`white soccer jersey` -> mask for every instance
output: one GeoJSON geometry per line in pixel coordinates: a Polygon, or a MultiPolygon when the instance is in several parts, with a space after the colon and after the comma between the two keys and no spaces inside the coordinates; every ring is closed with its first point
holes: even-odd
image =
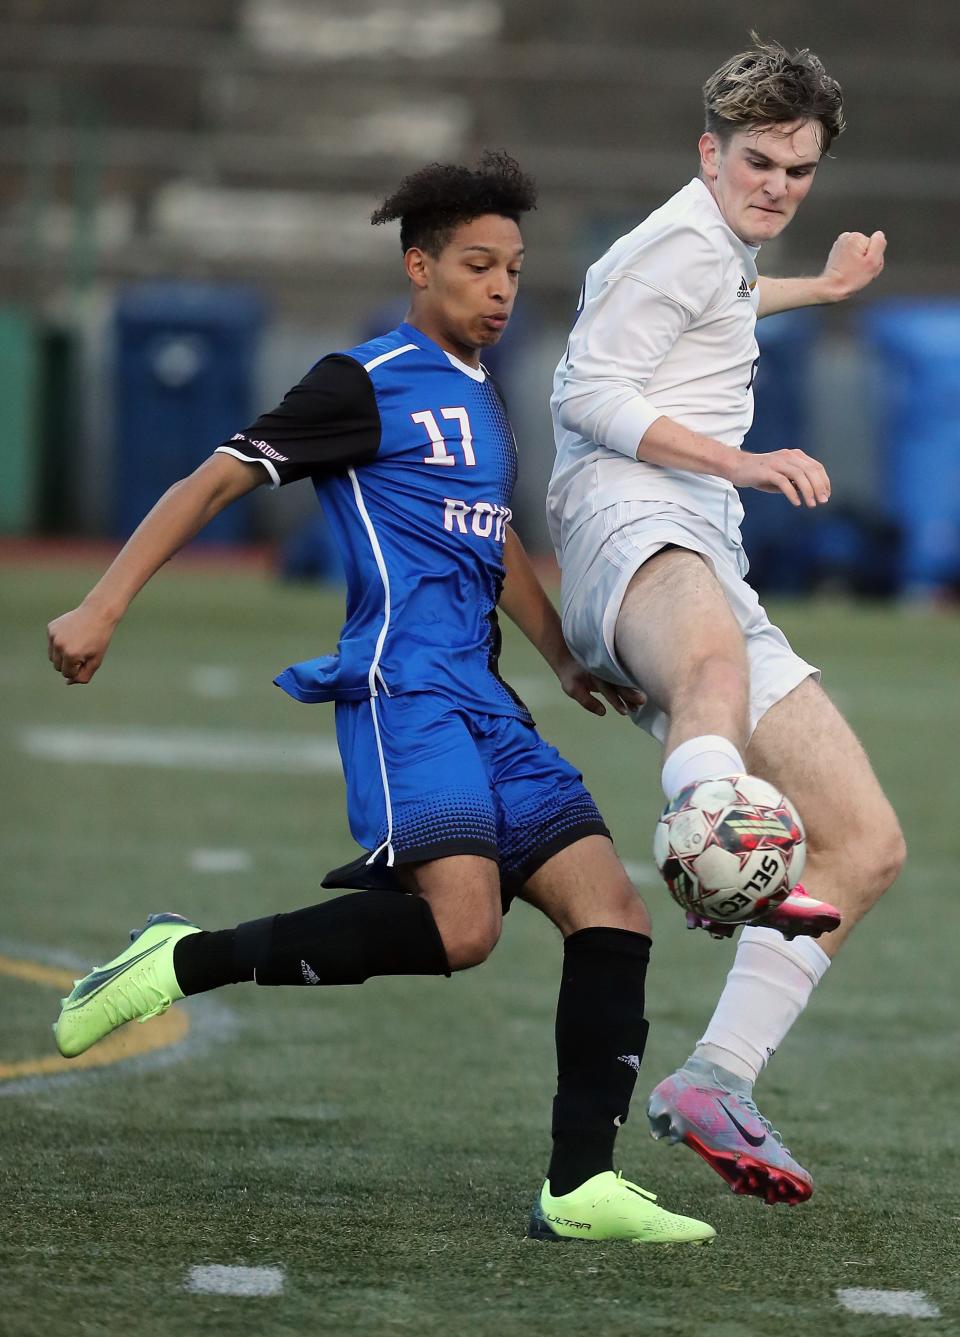
{"type": "Polygon", "coordinates": [[[755,247],[747,246],[728,228],[708,188],[697,177],[608,250],[587,272],[580,313],[555,375],[551,405],[558,453],[548,495],[548,520],[558,556],[570,534],[595,513],[622,500],[668,500],[701,515],[734,539],[744,512],[734,486],[719,477],[657,466],[634,458],[647,427],[663,414],[696,431],[739,449],[753,418],[752,380],[758,353],[755,330],[758,297],[755,247]]]}

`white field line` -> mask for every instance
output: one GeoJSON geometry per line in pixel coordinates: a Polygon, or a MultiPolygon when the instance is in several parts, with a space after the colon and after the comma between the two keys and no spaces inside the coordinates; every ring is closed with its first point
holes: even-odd
{"type": "Polygon", "coordinates": [[[188,689],[194,694],[204,699],[225,699],[237,696],[240,692],[240,681],[238,673],[229,667],[213,665],[198,665],[190,669],[187,678],[188,689]]]}
{"type": "Polygon", "coordinates": [[[659,882],[659,874],[654,864],[635,861],[624,861],[624,868],[630,880],[637,883],[659,882]]]}
{"type": "Polygon", "coordinates": [[[21,750],[34,758],[65,763],[123,765],[228,772],[239,770],[292,774],[336,773],[340,770],[339,754],[333,740],[281,734],[193,729],[156,729],[132,727],[78,727],[62,728],[39,726],[22,730],[18,739],[21,750]]]}
{"type": "Polygon", "coordinates": [[[249,851],[241,849],[222,849],[200,848],[189,852],[188,863],[192,871],[215,874],[246,872],[253,867],[253,859],[249,851]]]}
{"type": "Polygon", "coordinates": [[[836,1293],[840,1304],[850,1312],[890,1317],[925,1318],[940,1318],[940,1308],[926,1297],[923,1291],[890,1290],[862,1288],[841,1288],[836,1293]]]}
{"type": "Polygon", "coordinates": [[[199,1294],[229,1295],[243,1297],[266,1297],[280,1295],[284,1287],[284,1272],[282,1268],[265,1266],[253,1267],[222,1265],[202,1265],[189,1268],[183,1287],[190,1293],[199,1294]]]}

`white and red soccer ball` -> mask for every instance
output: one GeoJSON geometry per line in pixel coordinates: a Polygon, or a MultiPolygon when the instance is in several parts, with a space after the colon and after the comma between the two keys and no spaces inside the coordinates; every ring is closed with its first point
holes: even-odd
{"type": "Polygon", "coordinates": [[[718,922],[741,923],[765,914],[785,899],[802,874],[806,853],[805,832],[795,807],[772,784],[749,775],[732,775],[687,785],[665,806],[654,835],[654,859],[674,900],[684,909],[718,922]]]}

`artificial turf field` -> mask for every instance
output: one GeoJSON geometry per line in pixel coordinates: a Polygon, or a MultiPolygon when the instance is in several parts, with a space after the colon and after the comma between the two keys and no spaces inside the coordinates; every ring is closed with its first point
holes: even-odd
{"type": "MultiPolygon", "coordinates": [[[[960,1332],[960,1212],[957,868],[959,852],[960,620],[950,615],[836,605],[798,605],[772,609],[803,654],[824,666],[827,683],[861,735],[901,816],[912,852],[903,880],[851,941],[759,1087],[762,1106],[817,1182],[811,1203],[791,1210],[735,1198],[693,1154],[649,1141],[642,1099],[698,1038],[731,958],[731,947],[685,931],[678,911],[651,878],[649,840],[659,800],[655,747],[621,719],[594,720],[562,697],[527,645],[507,628],[503,670],[529,699],[542,732],[581,766],[654,912],[657,941],[648,983],[651,1034],[632,1118],[619,1139],[619,1165],[671,1208],[711,1220],[719,1237],[709,1250],[525,1242],[524,1218],[546,1163],[553,1076],[552,1021],[561,950],[552,928],[518,904],[490,962],[452,980],[380,980],[335,990],[231,988],[188,1004],[189,1033],[179,1043],[97,1069],[37,1074],[37,1063],[51,1055],[60,973],[112,957],[149,910],[175,908],[211,928],[319,900],[319,876],[352,855],[338,778],[321,746],[303,754],[304,742],[332,739],[331,708],[298,706],[270,685],[275,670],[335,644],[340,594],[279,586],[261,575],[173,566],[137,600],[92,686],[68,689],[46,663],[44,622],[75,603],[97,574],[93,568],[2,569],[2,924],[0,928],[0,1118],[3,1169],[0,1331],[19,1337],[62,1331],[189,1337],[193,1334],[588,1334],[717,1337],[960,1332]],[[193,1267],[271,1268],[279,1294],[251,1298],[190,1292],[193,1267]],[[848,1313],[836,1298],[839,1288],[921,1292],[937,1318],[848,1313]],[[134,749],[124,765],[98,760],[106,741],[134,749]],[[166,744],[164,768],[137,758],[166,744]]],[[[178,1012],[121,1034],[138,1040],[178,1012]]]]}

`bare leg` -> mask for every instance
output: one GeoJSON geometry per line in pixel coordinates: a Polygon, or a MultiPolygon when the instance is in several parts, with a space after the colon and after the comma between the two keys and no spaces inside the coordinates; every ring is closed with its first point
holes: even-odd
{"type": "Polygon", "coordinates": [[[664,750],[666,756],[685,741],[704,735],[720,735],[743,753],[748,735],[749,672],[744,637],[721,587],[705,560],[694,552],[668,547],[648,560],[633,576],[623,600],[616,628],[616,655],[654,703],[671,718],[664,750]]]}
{"type": "Polygon", "coordinates": [[[808,856],[804,879],[812,894],[837,906],[843,914],[843,925],[820,940],[820,946],[832,958],[855,924],[896,879],[905,858],[905,845],[899,823],[874,774],[861,744],[825,692],[813,679],[806,680],[773,707],[761,719],[747,748],[748,769],[784,791],[798,807],[807,832],[808,856]]]}
{"type": "Polygon", "coordinates": [[[762,1126],[751,1096],[752,1084],[802,1012],[845,936],[896,877],[906,852],[899,825],[855,736],[817,683],[808,678],[762,717],[746,752],[750,769],[788,794],[797,805],[807,828],[809,881],[815,895],[829,898],[844,914],[842,926],[819,943],[803,938],[789,942],[771,928],[746,928],[741,935],[734,963],[704,1036],[682,1070],[660,1084],[652,1094],[648,1110],[655,1133],[687,1140],[737,1191],[760,1194],[770,1201],[803,1201],[812,1191],[812,1178],[762,1126]],[[739,1124],[723,1123],[733,1108],[739,1124]],[[745,1128],[752,1138],[737,1139],[745,1128]]]}
{"type": "Polygon", "coordinates": [[[533,875],[524,888],[522,898],[546,914],[565,937],[583,929],[594,927],[618,928],[650,936],[651,922],[646,906],[630,882],[610,841],[605,837],[597,835],[586,837],[556,854],[533,875]]]}
{"type": "Polygon", "coordinates": [[[796,803],[807,830],[808,858],[804,878],[813,895],[835,904],[844,916],[839,929],[815,942],[799,939],[787,943],[778,932],[761,927],[743,930],[734,965],[697,1052],[747,1080],[755,1078],[803,1011],[830,962],[852,928],[894,880],[903,862],[905,848],[898,822],[873,773],[863,749],[822,688],[812,678],[804,681],[763,716],[748,747],[748,764],[753,772],[772,782],[796,803]]]}
{"type": "Polygon", "coordinates": [[[462,970],[481,963],[487,958],[499,939],[502,923],[499,869],[492,860],[472,855],[456,855],[398,869],[406,885],[430,905],[452,971],[462,970]]]}

